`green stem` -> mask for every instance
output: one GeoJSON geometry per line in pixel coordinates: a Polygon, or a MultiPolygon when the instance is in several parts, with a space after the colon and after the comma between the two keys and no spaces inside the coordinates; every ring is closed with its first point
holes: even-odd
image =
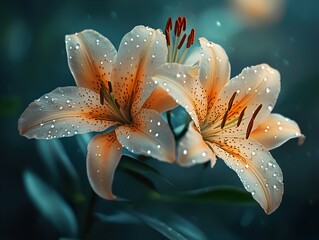
{"type": "Polygon", "coordinates": [[[87,204],[84,218],[84,222],[80,231],[80,235],[79,238],[80,240],[84,240],[87,238],[88,234],[89,233],[94,221],[93,211],[94,207],[97,197],[97,195],[91,190],[90,196],[87,204]]]}
{"type": "Polygon", "coordinates": [[[189,114],[187,114],[185,120],[185,124],[183,129],[178,136],[175,137],[175,141],[176,139],[177,141],[181,139],[181,136],[182,138],[188,129],[189,124],[192,120],[189,114]]]}
{"type": "Polygon", "coordinates": [[[167,121],[169,126],[173,133],[174,133],[174,129],[171,121],[172,117],[171,119],[171,111],[170,110],[166,112],[167,117],[167,121]]]}

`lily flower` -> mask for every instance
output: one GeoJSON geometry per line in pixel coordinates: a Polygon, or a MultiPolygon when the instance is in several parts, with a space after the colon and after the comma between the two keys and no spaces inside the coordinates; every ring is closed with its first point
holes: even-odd
{"type": "Polygon", "coordinates": [[[154,89],[154,85],[150,84],[150,77],[158,67],[166,62],[168,51],[164,34],[157,30],[142,26],[137,26],[123,37],[118,52],[109,40],[94,30],[86,30],[76,34],[66,36],[65,40],[69,66],[77,86],[60,87],[32,102],[20,117],[18,124],[20,134],[28,138],[49,139],[65,137],[92,132],[101,132],[93,137],[88,145],[87,162],[87,172],[90,183],[94,191],[104,199],[116,199],[112,192],[112,184],[114,172],[119,162],[125,148],[133,153],[151,156],[159,160],[171,163],[175,161],[175,141],[168,125],[162,118],[160,113],[172,108],[177,104],[161,89],[154,89]]]}
{"type": "Polygon", "coordinates": [[[174,63],[163,65],[157,75],[153,76],[154,82],[168,92],[188,113],[192,119],[188,126],[188,130],[178,144],[177,157],[178,163],[183,166],[189,166],[210,161],[212,168],[216,161],[216,156],[224,160],[227,165],[237,173],[246,190],[250,192],[255,200],[260,204],[268,215],[277,209],[281,202],[284,189],[282,171],[269,151],[279,146],[291,138],[302,137],[299,127],[294,121],[280,115],[271,113],[280,92],[280,75],[278,71],[266,64],[259,65],[246,68],[237,76],[230,80],[230,66],[228,58],[222,47],[203,38],[199,38],[201,53],[198,66],[190,67],[174,63]]]}

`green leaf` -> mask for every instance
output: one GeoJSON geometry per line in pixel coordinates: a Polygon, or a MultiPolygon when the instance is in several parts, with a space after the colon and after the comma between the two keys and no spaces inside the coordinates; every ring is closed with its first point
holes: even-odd
{"type": "Polygon", "coordinates": [[[10,116],[16,113],[20,106],[21,102],[19,98],[15,96],[11,96],[7,95],[8,96],[1,96],[0,99],[0,117],[5,117],[10,116]]]}
{"type": "Polygon", "coordinates": [[[160,194],[156,192],[150,192],[149,198],[153,200],[173,202],[187,202],[202,203],[200,202],[211,203],[221,202],[224,203],[255,203],[255,201],[252,197],[250,193],[240,188],[227,186],[221,186],[219,187],[213,187],[185,192],[173,193],[168,193],[160,194]]]}
{"type": "Polygon", "coordinates": [[[136,173],[142,175],[150,175],[159,177],[161,179],[167,183],[172,186],[173,184],[168,180],[158,171],[154,168],[146,163],[140,160],[131,158],[126,156],[124,156],[121,160],[119,166],[121,168],[127,171],[135,172],[136,173]]]}
{"type": "Polygon", "coordinates": [[[90,141],[92,137],[92,134],[90,133],[86,133],[88,134],[79,134],[75,136],[77,142],[84,156],[86,156],[87,152],[87,148],[88,144],[90,141]]]}
{"type": "Polygon", "coordinates": [[[166,237],[171,240],[187,240],[188,238],[181,233],[177,231],[177,230],[165,223],[165,222],[150,216],[148,216],[144,214],[138,214],[139,218],[146,224],[166,237]]]}
{"type": "Polygon", "coordinates": [[[99,213],[95,213],[95,217],[99,220],[106,223],[126,224],[141,224],[141,222],[134,216],[128,213],[123,211],[119,211],[119,212],[112,214],[108,215],[99,213]]]}
{"type": "Polygon", "coordinates": [[[60,182],[65,189],[66,193],[71,193],[71,199],[76,200],[81,199],[80,194],[81,196],[81,185],[79,176],[65,150],[62,144],[60,139],[54,139],[49,141],[45,140],[40,140],[36,141],[36,146],[40,155],[42,160],[43,160],[51,174],[53,178],[56,182],[60,182]]]}
{"type": "Polygon", "coordinates": [[[72,237],[77,235],[78,230],[78,226],[76,218],[74,213],[71,208],[62,198],[55,190],[50,187],[45,183],[36,175],[30,171],[25,171],[23,177],[26,190],[31,200],[36,207],[43,216],[49,221],[64,235],[72,237]]]}
{"type": "Polygon", "coordinates": [[[135,216],[141,221],[158,232],[163,235],[167,238],[173,240],[189,240],[187,239],[196,240],[205,240],[206,238],[202,231],[189,221],[166,209],[148,209],[147,214],[144,208],[142,212],[137,210],[131,210],[130,213],[135,216]]]}

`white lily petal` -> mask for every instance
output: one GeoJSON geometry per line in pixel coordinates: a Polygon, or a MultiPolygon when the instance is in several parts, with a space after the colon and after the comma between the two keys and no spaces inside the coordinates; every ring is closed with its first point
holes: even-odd
{"type": "Polygon", "coordinates": [[[221,138],[215,140],[211,145],[216,155],[225,161],[225,162],[230,168],[236,172],[243,184],[246,190],[250,192],[255,200],[259,203],[267,214],[270,214],[278,208],[281,202],[284,189],[282,172],[275,160],[268,151],[261,145],[251,139],[239,138],[221,138]]]}
{"type": "Polygon", "coordinates": [[[66,48],[68,59],[68,63],[75,80],[78,87],[83,87],[88,88],[94,91],[99,93],[101,83],[108,87],[107,81],[110,81],[113,63],[116,57],[116,50],[110,41],[106,38],[97,32],[93,30],[85,30],[81,32],[71,35],[66,35],[65,39],[66,43],[66,48]]]}
{"type": "Polygon", "coordinates": [[[118,140],[125,148],[134,153],[153,157],[159,160],[169,162],[175,162],[175,142],[174,137],[167,123],[161,118],[160,114],[155,111],[151,109],[144,109],[143,107],[133,120],[133,125],[125,125],[118,127],[115,131],[117,135],[118,140]]]}
{"type": "Polygon", "coordinates": [[[198,129],[200,128],[200,124],[204,119],[206,115],[207,111],[207,98],[204,89],[202,85],[198,79],[197,72],[198,69],[195,67],[188,67],[180,64],[174,63],[169,63],[171,64],[166,64],[160,67],[157,72],[152,78],[155,84],[159,85],[161,87],[176,100],[177,103],[184,107],[189,114],[198,129]]]}
{"type": "Polygon", "coordinates": [[[201,46],[201,52],[199,74],[199,78],[207,93],[208,99],[208,109],[210,109],[214,104],[219,93],[224,86],[229,81],[230,77],[230,65],[227,54],[221,46],[212,42],[211,42],[204,38],[198,38],[201,46]]]}
{"type": "Polygon", "coordinates": [[[225,130],[221,131],[220,135],[241,136],[246,135],[248,125],[255,110],[262,104],[261,108],[254,120],[253,125],[253,130],[265,120],[272,110],[278,97],[280,90],[280,73],[266,64],[259,65],[244,69],[241,74],[229,81],[220,92],[215,104],[209,113],[207,118],[207,126],[210,126],[212,123],[221,122],[227,110],[230,100],[234,93],[236,93],[231,109],[228,113],[225,130]],[[239,127],[235,127],[238,120],[237,119],[245,107],[244,116],[239,127]],[[234,127],[227,128],[227,123],[232,121],[235,121],[234,127]]]}
{"type": "Polygon", "coordinates": [[[74,136],[72,135],[96,131],[102,131],[117,123],[117,121],[113,116],[106,106],[102,106],[99,101],[99,95],[89,89],[74,87],[65,87],[61,88],[58,88],[49,93],[44,95],[30,104],[21,116],[18,123],[20,134],[26,136],[27,138],[48,139],[74,136]]]}
{"type": "Polygon", "coordinates": [[[197,164],[204,163],[211,160],[211,166],[213,167],[216,161],[216,157],[215,155],[204,140],[201,135],[198,131],[193,122],[190,122],[187,132],[185,134],[178,144],[177,156],[177,160],[178,164],[182,166],[187,167],[197,164]]]}
{"type": "Polygon", "coordinates": [[[116,138],[115,132],[113,130],[112,132],[103,134],[101,135],[99,134],[93,137],[88,146],[87,161],[87,172],[90,184],[94,191],[101,197],[107,199],[112,200],[116,199],[112,192],[112,186],[114,175],[115,170],[119,162],[122,155],[122,149],[121,145],[116,138]]]}
{"type": "Polygon", "coordinates": [[[251,137],[260,143],[265,147],[270,150],[278,147],[290,139],[299,137],[300,138],[304,138],[300,131],[298,124],[294,121],[279,114],[270,114],[261,125],[260,125],[251,133],[251,137]]]}
{"type": "Polygon", "coordinates": [[[167,49],[165,37],[161,31],[143,26],[137,26],[130,32],[125,35],[122,40],[120,45],[116,62],[114,66],[114,95],[121,107],[126,110],[130,109],[132,117],[136,114],[154,89],[154,84],[149,78],[157,67],[165,63],[167,55],[167,49]]]}
{"type": "Polygon", "coordinates": [[[178,105],[174,99],[163,89],[159,87],[157,87],[151,94],[147,99],[145,103],[144,104],[143,108],[152,109],[160,113],[167,112],[165,111],[171,110],[178,106],[178,105]]]}

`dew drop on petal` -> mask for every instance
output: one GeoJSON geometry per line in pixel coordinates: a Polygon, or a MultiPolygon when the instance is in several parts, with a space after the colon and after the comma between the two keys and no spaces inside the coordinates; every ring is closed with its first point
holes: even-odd
{"type": "Polygon", "coordinates": [[[151,150],[147,150],[147,154],[151,155],[149,154],[151,154],[151,150]]]}
{"type": "Polygon", "coordinates": [[[265,93],[270,93],[270,88],[268,86],[265,91],[267,92],[265,93]]]}
{"type": "Polygon", "coordinates": [[[271,105],[267,105],[269,106],[267,107],[269,111],[272,111],[273,110],[273,106],[270,104],[271,105]]]}
{"type": "Polygon", "coordinates": [[[183,155],[187,155],[188,152],[187,149],[184,149],[183,151],[183,155]]]}

